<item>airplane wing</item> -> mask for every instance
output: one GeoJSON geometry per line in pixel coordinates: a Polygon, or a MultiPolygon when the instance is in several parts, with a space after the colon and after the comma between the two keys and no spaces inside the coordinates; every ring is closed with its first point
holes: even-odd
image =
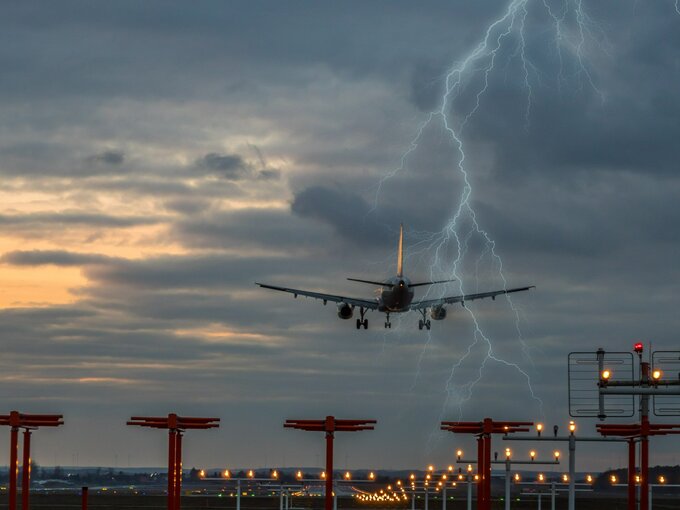
{"type": "Polygon", "coordinates": [[[491,297],[493,300],[497,296],[523,291],[535,288],[535,286],[529,286],[525,287],[515,288],[488,292],[447,297],[436,299],[425,300],[412,303],[409,308],[411,310],[421,310],[435,306],[440,306],[446,304],[451,304],[460,302],[464,304],[465,301],[472,301],[491,297]]]}
{"type": "Polygon", "coordinates": [[[377,300],[371,300],[361,299],[337,295],[327,294],[290,288],[282,287],[255,282],[255,284],[263,288],[286,292],[292,294],[297,298],[298,295],[323,300],[325,305],[327,301],[342,303],[346,303],[353,306],[358,306],[367,309],[375,310],[379,307],[377,300]]]}

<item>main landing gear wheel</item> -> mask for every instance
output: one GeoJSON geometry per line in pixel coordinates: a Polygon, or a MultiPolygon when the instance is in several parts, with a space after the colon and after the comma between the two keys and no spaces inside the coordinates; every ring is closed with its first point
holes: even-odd
{"type": "Polygon", "coordinates": [[[421,313],[423,318],[419,320],[418,326],[420,331],[424,328],[428,329],[429,331],[431,327],[431,323],[429,319],[426,319],[426,311],[421,309],[421,313]]]}
{"type": "Polygon", "coordinates": [[[364,329],[367,330],[368,328],[368,320],[364,318],[365,312],[367,311],[363,308],[360,308],[360,318],[357,318],[356,323],[356,329],[360,329],[362,325],[364,329]]]}

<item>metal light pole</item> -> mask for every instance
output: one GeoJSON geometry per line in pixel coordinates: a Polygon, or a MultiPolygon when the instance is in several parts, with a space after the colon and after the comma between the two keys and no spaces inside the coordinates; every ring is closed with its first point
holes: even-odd
{"type": "Polygon", "coordinates": [[[556,498],[556,486],[554,481],[552,482],[551,483],[551,510],[555,510],[556,498]]]}
{"type": "Polygon", "coordinates": [[[568,467],[569,471],[568,490],[568,510],[575,510],[575,503],[576,491],[575,487],[576,469],[576,442],[625,442],[625,439],[617,439],[597,437],[584,437],[575,435],[576,425],[572,420],[569,424],[570,435],[566,436],[558,436],[556,432],[553,437],[547,436],[542,436],[543,425],[538,423],[536,427],[537,431],[537,436],[505,436],[502,440],[515,441],[557,442],[568,442],[568,467]]]}

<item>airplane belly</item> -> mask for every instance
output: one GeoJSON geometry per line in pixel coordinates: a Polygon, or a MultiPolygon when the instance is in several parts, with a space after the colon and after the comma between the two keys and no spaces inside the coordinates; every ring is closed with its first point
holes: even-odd
{"type": "Polygon", "coordinates": [[[403,311],[410,305],[413,297],[413,292],[409,292],[408,290],[400,290],[396,289],[393,291],[387,291],[382,294],[381,300],[384,311],[396,312],[403,311]]]}

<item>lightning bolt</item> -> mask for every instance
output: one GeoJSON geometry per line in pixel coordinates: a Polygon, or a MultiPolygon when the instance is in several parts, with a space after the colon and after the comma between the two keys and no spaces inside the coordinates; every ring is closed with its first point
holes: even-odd
{"type": "MultiPolygon", "coordinates": [[[[574,74],[582,87],[584,81],[604,102],[604,95],[597,87],[593,76],[585,63],[588,40],[600,41],[599,28],[586,12],[582,0],[563,0],[557,8],[548,0],[511,0],[499,16],[488,25],[476,46],[461,60],[447,70],[444,81],[444,88],[438,108],[427,114],[401,158],[399,166],[382,176],[377,185],[372,212],[378,208],[380,196],[385,184],[400,173],[408,170],[409,159],[420,147],[426,129],[437,122],[458,154],[453,168],[463,180],[455,211],[440,232],[427,233],[415,249],[431,253],[430,275],[433,281],[443,274],[456,280],[459,292],[465,295],[465,279],[461,269],[469,253],[469,243],[472,238],[481,240],[483,248],[476,262],[476,277],[483,258],[488,256],[504,288],[507,284],[502,261],[495,242],[487,231],[480,226],[472,203],[473,191],[463,136],[465,128],[479,110],[489,87],[491,77],[498,69],[498,61],[511,50],[508,66],[511,59],[519,59],[521,77],[525,93],[524,128],[529,129],[533,97],[532,78],[539,80],[539,71],[530,60],[527,46],[528,14],[534,5],[545,17],[552,28],[554,46],[559,66],[557,85],[560,92],[565,81],[565,48],[571,49],[576,70],[574,74]],[[462,98],[463,92],[472,93],[473,103],[466,108],[462,98]],[[461,113],[457,121],[451,113],[454,108],[461,113]]],[[[461,415],[465,403],[469,401],[487,366],[492,363],[512,368],[524,379],[530,395],[539,406],[543,416],[543,402],[535,391],[529,373],[519,364],[499,356],[494,348],[494,343],[483,327],[473,309],[466,307],[466,312],[473,325],[472,339],[458,360],[452,365],[445,385],[446,395],[441,412],[443,416],[451,401],[455,398],[461,415]],[[476,366],[476,376],[462,385],[455,385],[456,375],[475,353],[481,351],[483,360],[476,366]]],[[[522,335],[519,311],[507,294],[506,300],[514,318],[514,324],[525,359],[531,362],[529,349],[522,335]]],[[[429,333],[417,362],[413,391],[419,376],[424,355],[433,340],[429,333]]],[[[434,291],[431,287],[424,298],[434,291]]]]}

